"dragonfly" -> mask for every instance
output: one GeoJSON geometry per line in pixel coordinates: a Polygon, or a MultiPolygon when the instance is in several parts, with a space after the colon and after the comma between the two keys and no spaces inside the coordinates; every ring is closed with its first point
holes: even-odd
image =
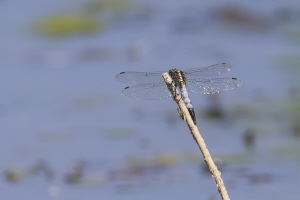
{"type": "MultiPolygon", "coordinates": [[[[242,85],[242,81],[241,81],[236,78],[225,78],[217,77],[231,70],[232,66],[226,63],[220,63],[209,66],[189,69],[186,70],[170,69],[168,73],[173,80],[175,87],[179,89],[182,98],[185,103],[188,110],[192,118],[195,125],[196,125],[196,119],[194,110],[190,99],[188,96],[188,91],[193,93],[212,94],[218,93],[229,90],[233,89],[242,85]]],[[[172,96],[162,76],[163,71],[157,71],[153,72],[122,72],[116,75],[116,80],[126,83],[131,85],[124,88],[121,93],[122,96],[140,99],[155,100],[160,99],[164,99],[172,96]]]]}

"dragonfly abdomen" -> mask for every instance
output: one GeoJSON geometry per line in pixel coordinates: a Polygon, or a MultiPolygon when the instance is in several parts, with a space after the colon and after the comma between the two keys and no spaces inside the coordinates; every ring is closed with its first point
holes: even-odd
{"type": "Polygon", "coordinates": [[[188,97],[188,93],[186,88],[184,84],[183,83],[180,87],[181,94],[182,98],[185,103],[188,110],[192,118],[195,125],[196,125],[196,119],[195,114],[190,98],[188,97]]]}
{"type": "Polygon", "coordinates": [[[189,108],[193,108],[193,106],[192,106],[190,98],[188,97],[188,93],[184,84],[180,89],[181,91],[182,98],[185,103],[188,109],[189,108]]]}

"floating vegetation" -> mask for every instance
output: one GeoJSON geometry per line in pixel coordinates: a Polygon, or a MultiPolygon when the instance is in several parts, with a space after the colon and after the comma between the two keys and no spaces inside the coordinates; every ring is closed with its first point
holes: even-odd
{"type": "MultiPolygon", "coordinates": [[[[125,163],[113,164],[106,160],[104,162],[84,161],[77,161],[72,164],[71,172],[67,173],[64,177],[65,182],[69,184],[74,184],[82,186],[94,186],[107,184],[111,183],[112,184],[130,185],[132,184],[149,182],[164,181],[168,182],[173,171],[175,166],[176,157],[172,154],[161,154],[157,155],[147,157],[136,155],[129,156],[125,163]],[[156,179],[159,174],[160,178],[156,179]],[[164,172],[163,174],[159,172],[164,172]]],[[[174,180],[178,180],[178,176],[176,176],[174,180]]]]}
{"type": "Polygon", "coordinates": [[[41,19],[37,22],[35,23],[35,27],[38,32],[48,35],[55,36],[66,36],[76,34],[89,34],[94,33],[102,29],[103,27],[103,22],[99,19],[88,15],[80,14],[67,14],[60,13],[62,14],[54,14],[41,19]]]}
{"type": "Polygon", "coordinates": [[[82,8],[75,12],[58,13],[49,15],[41,19],[34,23],[35,30],[39,33],[44,34],[50,36],[68,36],[76,34],[91,34],[99,32],[97,31],[103,30],[104,24],[108,24],[116,17],[121,18],[120,11],[130,8],[131,6],[128,0],[92,0],[84,5],[82,8]]]}
{"type": "Polygon", "coordinates": [[[209,105],[204,109],[204,116],[209,119],[213,119],[217,120],[221,119],[225,117],[225,114],[220,102],[220,96],[218,95],[211,95],[209,96],[208,97],[209,101],[209,105]]]}
{"type": "Polygon", "coordinates": [[[288,102],[286,106],[286,114],[287,114],[293,118],[298,119],[299,119],[300,115],[300,103],[298,99],[295,100],[287,101],[288,102]]]}
{"type": "Polygon", "coordinates": [[[170,154],[161,154],[163,155],[158,155],[153,157],[135,156],[131,156],[127,159],[128,163],[132,166],[136,166],[137,167],[147,169],[161,169],[169,167],[175,164],[176,163],[178,158],[174,155],[170,154]]]}
{"type": "Polygon", "coordinates": [[[90,173],[85,169],[87,163],[83,161],[76,161],[75,163],[74,161],[72,168],[72,172],[65,175],[64,179],[66,183],[73,184],[79,184],[83,186],[97,186],[106,184],[108,180],[106,175],[102,174],[104,172],[100,173],[90,173]]]}
{"type": "Polygon", "coordinates": [[[232,5],[223,5],[214,11],[216,19],[225,27],[236,28],[244,28],[248,30],[254,30],[263,31],[268,30],[271,26],[271,20],[262,13],[259,13],[255,11],[245,7],[232,5]]]}
{"type": "Polygon", "coordinates": [[[14,168],[10,168],[6,170],[5,173],[6,180],[12,182],[17,182],[22,178],[22,174],[19,169],[14,168]]]}
{"type": "Polygon", "coordinates": [[[255,144],[256,135],[256,131],[252,128],[249,128],[244,132],[243,137],[243,141],[244,145],[248,148],[246,149],[253,149],[255,144]]]}
{"type": "Polygon", "coordinates": [[[256,161],[256,156],[254,154],[244,153],[229,153],[231,154],[227,154],[221,155],[219,156],[223,163],[224,162],[225,164],[228,163],[232,164],[237,163],[250,163],[256,161]]]}
{"type": "Polygon", "coordinates": [[[273,181],[274,177],[274,175],[269,173],[255,173],[248,175],[248,178],[251,184],[267,183],[269,183],[273,181]]]}
{"type": "Polygon", "coordinates": [[[36,175],[43,175],[46,179],[50,179],[49,180],[53,178],[53,171],[45,161],[41,160],[32,165],[24,168],[20,168],[12,167],[8,168],[5,172],[5,177],[7,181],[12,182],[18,182],[27,177],[30,177],[36,175]]]}
{"type": "Polygon", "coordinates": [[[127,0],[92,0],[91,2],[87,3],[87,10],[90,12],[97,12],[105,10],[116,10],[125,9],[130,7],[130,2],[127,0]]]}
{"type": "Polygon", "coordinates": [[[281,141],[280,143],[275,144],[270,148],[272,149],[274,154],[278,156],[280,156],[281,159],[285,158],[286,159],[293,159],[300,160],[300,150],[299,141],[297,140],[295,140],[290,142],[286,141],[286,142],[281,141]]]}
{"type": "Polygon", "coordinates": [[[225,116],[224,115],[224,114],[221,108],[219,107],[207,107],[209,108],[205,109],[204,114],[206,118],[211,119],[220,119],[225,116]]]}
{"type": "Polygon", "coordinates": [[[292,132],[295,137],[300,138],[300,120],[298,119],[297,121],[296,119],[292,126],[292,132]]]}

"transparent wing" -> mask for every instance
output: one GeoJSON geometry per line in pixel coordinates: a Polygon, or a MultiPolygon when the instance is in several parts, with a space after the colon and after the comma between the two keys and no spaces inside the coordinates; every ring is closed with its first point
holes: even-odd
{"type": "Polygon", "coordinates": [[[226,63],[220,63],[218,64],[217,64],[205,67],[195,68],[190,69],[183,71],[187,79],[189,78],[202,77],[213,77],[218,76],[227,72],[231,70],[232,66],[226,63]]]}
{"type": "Polygon", "coordinates": [[[116,75],[116,80],[126,83],[133,84],[142,84],[153,83],[157,83],[164,82],[163,78],[162,77],[162,73],[165,73],[163,72],[122,72],[116,75]]]}
{"type": "Polygon", "coordinates": [[[121,95],[123,96],[140,99],[155,100],[167,98],[171,96],[171,95],[165,83],[164,82],[162,83],[157,83],[141,84],[137,84],[130,86],[127,87],[122,90],[121,95]]]}
{"type": "Polygon", "coordinates": [[[195,93],[212,94],[233,89],[242,85],[242,82],[239,80],[235,78],[216,78],[208,79],[202,78],[204,79],[200,79],[188,80],[188,81],[186,85],[189,91],[195,93]]]}

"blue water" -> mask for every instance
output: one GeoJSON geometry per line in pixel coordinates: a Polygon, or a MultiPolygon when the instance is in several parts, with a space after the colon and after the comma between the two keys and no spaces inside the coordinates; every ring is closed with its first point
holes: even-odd
{"type": "Polygon", "coordinates": [[[299,54],[299,38],[295,37],[300,29],[298,12],[300,5],[297,1],[268,1],[245,3],[236,0],[223,5],[219,2],[173,1],[134,1],[127,8],[107,9],[103,15],[99,10],[98,17],[105,21],[104,29],[92,34],[74,34],[57,37],[34,31],[33,24],[42,18],[57,12],[70,13],[82,13],[87,1],[53,1],[45,2],[29,0],[22,1],[0,1],[1,29],[0,64],[0,170],[3,177],[0,182],[1,199],[128,199],[169,199],[196,198],[200,199],[219,198],[215,184],[210,175],[205,172],[203,159],[185,124],[178,116],[175,103],[170,99],[158,101],[148,101],[129,99],[120,96],[120,92],[126,85],[115,80],[115,75],[122,71],[144,71],[167,70],[174,67],[181,69],[206,66],[222,62],[230,63],[234,68],[223,77],[236,77],[242,81],[244,86],[218,95],[220,106],[225,113],[223,118],[213,119],[205,117],[204,111],[209,108],[211,99],[207,95],[189,94],[196,111],[199,129],[212,155],[220,157],[225,164],[220,170],[231,199],[298,199],[299,171],[299,141],[293,128],[299,122],[297,106],[290,108],[292,102],[297,102],[297,79],[294,75],[297,71],[297,65],[292,71],[280,62],[280,55],[299,54]],[[74,162],[82,161],[83,177],[76,184],[65,181],[67,174],[73,173],[74,162]],[[247,148],[242,139],[248,128],[254,130],[254,145],[247,148]],[[18,175],[15,181],[7,178],[7,170],[16,169],[18,175]],[[41,159],[48,170],[34,170],[41,159]],[[217,17],[227,9],[236,17],[217,17]]]}

